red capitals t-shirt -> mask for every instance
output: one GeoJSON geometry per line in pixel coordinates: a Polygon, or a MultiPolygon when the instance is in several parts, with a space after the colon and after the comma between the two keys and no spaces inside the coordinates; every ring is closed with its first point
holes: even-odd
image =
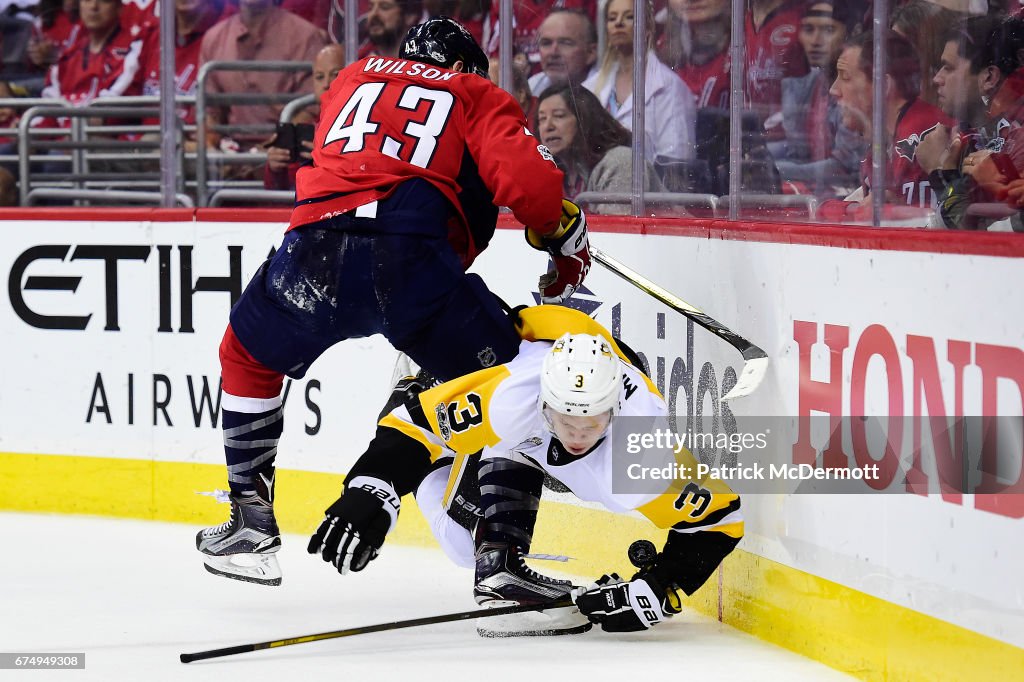
{"type": "Polygon", "coordinates": [[[799,26],[806,7],[804,0],[794,0],[772,11],[759,29],[754,27],[752,10],[748,9],[745,17],[746,91],[747,103],[761,114],[763,118],[781,110],[781,82],[783,78],[802,76],[809,72],[805,54],[798,40],[799,26]]]}
{"type": "MultiPolygon", "coordinates": [[[[936,107],[920,99],[914,99],[904,105],[898,115],[892,145],[890,149],[886,178],[888,193],[893,195],[892,200],[901,196],[907,205],[924,208],[936,206],[936,198],[932,192],[927,172],[920,166],[916,159],[917,148],[921,141],[940,124],[951,126],[955,123],[936,107]]],[[[862,165],[862,176],[865,188],[870,189],[872,159],[870,154],[862,165]]]]}
{"type": "MultiPolygon", "coordinates": [[[[212,12],[188,34],[175,37],[175,95],[192,95],[196,94],[200,50],[203,36],[213,25],[237,12],[237,8],[229,2],[222,3],[221,12],[212,12]]],[[[143,88],[144,95],[159,95],[160,87],[161,60],[159,48],[147,50],[147,59],[143,66],[145,77],[143,88]]],[[[180,107],[177,114],[187,123],[195,123],[194,107],[180,107]]]]}
{"type": "Polygon", "coordinates": [[[696,98],[696,105],[699,109],[708,107],[725,109],[729,107],[731,87],[730,82],[730,67],[731,61],[728,47],[707,63],[701,65],[693,64],[684,64],[675,69],[676,73],[682,78],[696,98]]]}
{"type": "MultiPolygon", "coordinates": [[[[457,180],[466,163],[471,163],[496,206],[508,206],[520,222],[544,234],[558,226],[561,211],[562,174],[555,165],[549,152],[527,130],[525,117],[518,103],[507,93],[481,77],[396,58],[370,57],[351,64],[339,74],[322,100],[321,117],[314,138],[313,164],[297,171],[297,201],[289,228],[330,218],[389,195],[400,182],[421,177],[442,192],[460,216],[460,229],[470,231],[457,196],[461,189],[457,180]]],[[[476,254],[470,247],[469,260],[476,254]]]]}

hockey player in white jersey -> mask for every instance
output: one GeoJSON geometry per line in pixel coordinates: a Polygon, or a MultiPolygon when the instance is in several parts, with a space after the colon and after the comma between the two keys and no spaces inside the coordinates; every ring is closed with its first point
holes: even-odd
{"type": "MultiPolygon", "coordinates": [[[[413,382],[405,401],[381,419],[375,440],[348,476],[343,494],[329,509],[307,548],[343,572],[362,570],[376,555],[397,519],[402,494],[412,492],[446,554],[458,564],[475,568],[474,596],[480,605],[542,604],[574,592],[576,607],[521,616],[519,620],[481,619],[482,635],[555,634],[584,631],[597,622],[607,631],[645,630],[681,610],[677,588],[689,595],[696,592],[738,542],[744,532],[739,497],[720,480],[673,480],[650,492],[625,494],[613,492],[612,432],[621,416],[666,417],[668,406],[650,379],[631,362],[606,330],[586,315],[563,307],[543,306],[521,310],[518,328],[523,339],[518,356],[506,364],[482,370],[428,389],[413,382]],[[606,576],[589,591],[537,573],[526,564],[545,473],[568,487],[576,496],[618,512],[637,511],[670,533],[657,559],[627,582],[606,576]]],[[[695,460],[687,450],[678,450],[670,456],[693,472],[695,460]]]]}

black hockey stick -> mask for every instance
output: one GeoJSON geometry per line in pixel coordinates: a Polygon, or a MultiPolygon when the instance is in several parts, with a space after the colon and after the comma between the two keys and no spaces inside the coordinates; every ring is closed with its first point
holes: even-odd
{"type": "Polygon", "coordinates": [[[746,339],[738,335],[699,309],[683,300],[591,245],[590,252],[593,259],[618,276],[715,334],[738,350],[742,355],[745,362],[736,384],[722,399],[726,400],[747,395],[755,390],[764,378],[768,365],[768,356],[763,350],[746,339]]]}
{"type": "Polygon", "coordinates": [[[574,605],[571,596],[567,595],[554,601],[537,605],[521,605],[488,609],[477,609],[422,618],[398,621],[358,627],[259,643],[241,645],[193,653],[180,653],[180,661],[184,663],[292,645],[371,633],[478,618],[497,616],[569,606],[574,605]]]}

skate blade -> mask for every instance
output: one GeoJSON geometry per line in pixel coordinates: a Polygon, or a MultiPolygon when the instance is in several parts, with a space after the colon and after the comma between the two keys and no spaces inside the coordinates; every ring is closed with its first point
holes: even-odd
{"type": "MultiPolygon", "coordinates": [[[[594,625],[574,606],[532,612],[526,612],[501,616],[478,618],[476,622],[478,636],[490,638],[554,636],[580,634],[589,631],[594,625]]],[[[514,605],[515,602],[498,602],[499,605],[514,605]]],[[[485,608],[498,608],[489,604],[485,608]]]]}
{"type": "Polygon", "coordinates": [[[235,554],[222,556],[204,555],[204,565],[207,571],[213,574],[227,578],[258,584],[270,586],[279,586],[282,581],[282,575],[277,558],[274,554],[235,554]]]}

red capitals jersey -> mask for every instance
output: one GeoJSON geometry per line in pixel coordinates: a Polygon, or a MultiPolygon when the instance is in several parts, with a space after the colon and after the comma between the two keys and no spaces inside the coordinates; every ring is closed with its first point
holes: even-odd
{"type": "MultiPolygon", "coordinates": [[[[175,36],[175,95],[192,95],[196,94],[200,50],[203,36],[213,25],[237,13],[237,9],[233,4],[221,2],[219,11],[209,12],[189,34],[175,36]]],[[[147,51],[146,60],[143,66],[144,74],[143,95],[157,95],[160,91],[160,52],[158,47],[147,51]]],[[[195,123],[194,106],[178,108],[178,115],[187,123],[195,123]]]]}
{"type": "Polygon", "coordinates": [[[696,105],[699,109],[708,107],[725,109],[729,107],[731,87],[730,80],[730,67],[731,62],[728,47],[707,63],[699,65],[687,63],[675,68],[676,73],[682,78],[696,98],[696,105]]]}
{"type": "Polygon", "coordinates": [[[783,78],[802,76],[809,72],[805,54],[798,40],[799,26],[807,4],[802,0],[796,0],[785,4],[770,13],[760,28],[754,27],[752,10],[748,9],[745,18],[746,80],[746,95],[748,104],[759,112],[763,118],[781,110],[781,82],[783,78]]]}
{"type": "MultiPolygon", "coordinates": [[[[459,228],[470,233],[459,176],[475,165],[471,176],[483,183],[489,205],[509,207],[520,222],[543,234],[556,229],[561,213],[562,176],[548,151],[527,130],[525,117],[518,103],[507,93],[481,77],[396,58],[372,57],[358,61],[341,71],[322,100],[321,118],[314,136],[313,164],[297,171],[297,200],[289,228],[322,220],[388,196],[400,182],[421,177],[442,192],[458,215],[459,228]]],[[[471,244],[467,251],[470,261],[476,252],[471,244]]]]}
{"type": "MultiPolygon", "coordinates": [[[[936,107],[920,99],[914,99],[904,105],[898,115],[893,140],[893,145],[890,149],[886,176],[888,201],[894,201],[900,197],[910,206],[929,208],[935,206],[937,199],[932,191],[927,172],[916,162],[916,150],[922,140],[940,124],[951,126],[955,123],[936,107]]],[[[861,167],[865,187],[870,189],[871,159],[870,154],[861,167]]]]}
{"type": "Polygon", "coordinates": [[[149,49],[156,49],[153,32],[145,29],[135,38],[126,29],[118,27],[98,53],[93,53],[90,49],[88,34],[82,33],[74,44],[61,55],[48,74],[48,85],[43,91],[44,97],[62,97],[74,105],[86,105],[96,98],[141,94],[143,79],[142,65],[149,49]]]}

